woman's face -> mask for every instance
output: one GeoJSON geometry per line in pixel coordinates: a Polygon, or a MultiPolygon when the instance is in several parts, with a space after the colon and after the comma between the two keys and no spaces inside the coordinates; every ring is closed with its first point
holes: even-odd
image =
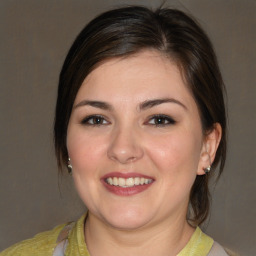
{"type": "Polygon", "coordinates": [[[168,219],[177,220],[181,218],[185,220],[189,198],[189,193],[197,174],[202,174],[202,156],[205,146],[199,114],[195,101],[185,85],[178,67],[167,58],[154,51],[145,51],[127,58],[109,60],[90,73],[83,83],[76,97],[68,127],[67,146],[73,169],[73,177],[79,195],[92,214],[112,227],[124,229],[133,229],[151,225],[168,219]]]}

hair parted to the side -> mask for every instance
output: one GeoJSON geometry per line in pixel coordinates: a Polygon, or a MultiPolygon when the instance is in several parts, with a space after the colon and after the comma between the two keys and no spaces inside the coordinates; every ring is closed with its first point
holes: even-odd
{"type": "MultiPolygon", "coordinates": [[[[153,11],[145,7],[131,6],[112,10],[104,13],[94,19],[83,29],[74,42],[66,58],[60,74],[54,128],[55,148],[59,169],[67,165],[68,155],[66,144],[67,130],[74,101],[80,86],[89,73],[106,60],[121,57],[127,57],[146,49],[152,49],[158,51],[177,63],[180,68],[189,89],[196,102],[200,113],[203,131],[206,134],[214,128],[215,123],[219,123],[222,128],[222,137],[212,167],[216,168],[219,164],[219,175],[222,173],[226,156],[226,117],[224,99],[225,90],[214,51],[210,41],[205,33],[195,21],[181,11],[173,9],[161,8],[153,11]]],[[[195,225],[201,224],[208,216],[210,204],[210,195],[208,185],[211,174],[197,176],[190,193],[190,205],[193,213],[189,217],[195,225]]]]}

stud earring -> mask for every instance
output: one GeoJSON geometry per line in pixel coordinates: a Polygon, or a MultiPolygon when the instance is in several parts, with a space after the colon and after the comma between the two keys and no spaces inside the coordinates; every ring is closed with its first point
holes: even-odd
{"type": "Polygon", "coordinates": [[[206,150],[206,151],[208,155],[209,162],[209,166],[205,168],[203,168],[203,170],[205,173],[206,174],[210,172],[211,170],[211,160],[210,156],[208,152],[208,150],[206,150]]]}
{"type": "Polygon", "coordinates": [[[209,173],[211,170],[211,166],[209,165],[208,167],[203,169],[205,173],[209,173]]]}
{"type": "Polygon", "coordinates": [[[71,161],[69,157],[68,159],[68,165],[67,163],[68,173],[71,174],[72,174],[72,166],[70,162],[71,161]]]}

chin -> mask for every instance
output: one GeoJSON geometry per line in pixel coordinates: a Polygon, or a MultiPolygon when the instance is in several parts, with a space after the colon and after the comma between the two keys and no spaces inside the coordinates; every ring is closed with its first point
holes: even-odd
{"type": "Polygon", "coordinates": [[[130,231],[139,229],[144,227],[147,223],[147,221],[142,219],[134,218],[121,217],[118,219],[110,219],[108,223],[110,225],[114,228],[119,230],[123,230],[130,231]]]}
{"type": "Polygon", "coordinates": [[[133,230],[141,228],[145,226],[151,220],[150,216],[148,216],[147,211],[146,211],[142,209],[120,209],[114,210],[113,208],[113,210],[109,212],[104,216],[103,216],[108,225],[120,230],[133,230]]]}

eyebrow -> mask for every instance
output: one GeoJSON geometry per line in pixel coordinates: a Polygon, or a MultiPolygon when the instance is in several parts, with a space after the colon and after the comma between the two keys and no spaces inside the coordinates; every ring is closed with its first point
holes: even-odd
{"type": "Polygon", "coordinates": [[[159,99],[147,100],[143,102],[139,105],[139,110],[145,110],[161,104],[168,103],[174,103],[179,105],[185,109],[186,110],[188,110],[186,106],[181,102],[173,98],[163,98],[159,99]]]}
{"type": "Polygon", "coordinates": [[[84,100],[82,101],[73,107],[76,108],[83,106],[91,106],[97,108],[99,108],[105,110],[113,110],[113,107],[109,104],[105,102],[99,101],[84,100]]]}
{"type": "MultiPolygon", "coordinates": [[[[179,105],[185,109],[186,111],[187,109],[187,108],[184,104],[177,100],[173,98],[161,98],[159,99],[147,100],[139,104],[139,110],[142,111],[153,107],[161,104],[168,103],[174,103],[179,105]]],[[[113,107],[108,103],[100,101],[83,100],[73,107],[76,108],[83,106],[89,106],[105,110],[113,110],[113,107]]]]}

